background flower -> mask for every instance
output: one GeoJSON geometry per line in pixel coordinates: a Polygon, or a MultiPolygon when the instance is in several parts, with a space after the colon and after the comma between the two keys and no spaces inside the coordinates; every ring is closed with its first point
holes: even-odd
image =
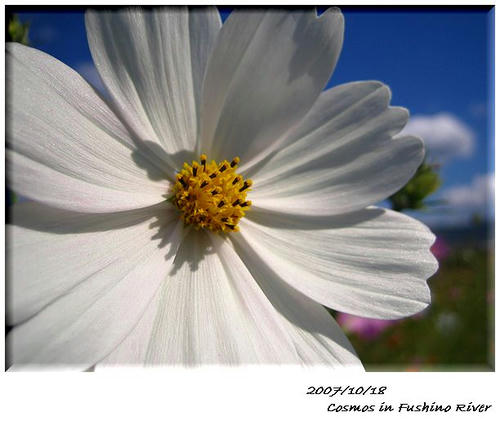
{"type": "Polygon", "coordinates": [[[337,320],[342,327],[348,332],[355,333],[365,340],[370,340],[374,339],[389,326],[393,325],[396,321],[390,320],[373,319],[358,317],[343,313],[338,313],[337,320]]]}

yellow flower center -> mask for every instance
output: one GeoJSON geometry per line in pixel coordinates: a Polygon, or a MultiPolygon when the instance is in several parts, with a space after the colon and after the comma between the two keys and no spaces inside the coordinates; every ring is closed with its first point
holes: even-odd
{"type": "Polygon", "coordinates": [[[192,165],[184,163],[183,168],[176,176],[176,180],[173,190],[173,203],[181,212],[181,218],[185,223],[194,225],[196,229],[206,228],[214,232],[226,232],[239,231],[238,223],[245,213],[251,206],[251,202],[246,200],[246,195],[252,183],[251,179],[244,180],[242,176],[235,172],[240,159],[236,157],[230,162],[224,160],[218,164],[213,160],[208,164],[206,154],[201,154],[199,162],[193,160],[192,165]]]}

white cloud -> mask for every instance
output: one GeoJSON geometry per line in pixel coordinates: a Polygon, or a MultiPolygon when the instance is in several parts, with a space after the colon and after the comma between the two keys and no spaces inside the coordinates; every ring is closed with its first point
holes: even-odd
{"type": "Polygon", "coordinates": [[[75,70],[82,76],[95,88],[101,93],[105,93],[105,88],[103,83],[93,63],[94,62],[81,62],[76,65],[75,70]]]}
{"type": "Polygon", "coordinates": [[[473,181],[469,184],[464,185],[451,188],[443,192],[443,197],[450,206],[462,207],[475,209],[483,207],[493,203],[494,193],[494,174],[488,174],[486,175],[476,176],[473,181]]]}
{"type": "Polygon", "coordinates": [[[425,212],[419,211],[409,211],[408,214],[420,220],[432,228],[436,228],[463,226],[470,225],[472,216],[478,215],[490,221],[494,219],[494,174],[485,174],[477,176],[469,183],[450,188],[442,192],[436,200],[442,204],[434,206],[430,206],[425,212]]]}
{"type": "Polygon", "coordinates": [[[424,140],[428,157],[433,161],[440,163],[447,161],[454,158],[465,158],[471,156],[474,150],[475,142],[475,134],[469,127],[452,114],[443,112],[433,115],[417,115],[411,118],[403,132],[420,136],[424,140]]]}
{"type": "Polygon", "coordinates": [[[471,220],[471,212],[463,210],[455,210],[452,212],[443,212],[442,209],[438,213],[434,213],[430,212],[429,213],[419,212],[414,214],[408,213],[411,216],[419,220],[428,226],[432,229],[436,229],[448,227],[456,227],[469,225],[471,220]]]}

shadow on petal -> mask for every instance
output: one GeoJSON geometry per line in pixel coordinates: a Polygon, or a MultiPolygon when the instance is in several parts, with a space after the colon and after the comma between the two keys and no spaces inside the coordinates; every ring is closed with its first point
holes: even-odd
{"type": "Polygon", "coordinates": [[[241,234],[235,234],[239,236],[232,241],[236,251],[247,268],[264,293],[279,313],[300,331],[308,332],[317,338],[317,343],[322,345],[325,352],[338,361],[339,354],[348,359],[341,362],[343,364],[359,364],[355,351],[349,341],[340,328],[324,307],[315,302],[283,281],[280,277],[271,267],[261,260],[241,234]],[[338,346],[337,351],[331,350],[331,344],[323,343],[320,337],[328,338],[338,346]]]}
{"type": "Polygon", "coordinates": [[[254,205],[251,210],[247,215],[248,219],[260,225],[283,229],[312,230],[317,230],[341,228],[348,226],[354,226],[360,223],[374,219],[385,213],[384,208],[368,208],[355,212],[351,212],[346,214],[327,216],[310,216],[287,214],[265,209],[254,205]]]}
{"type": "Polygon", "coordinates": [[[184,162],[190,163],[198,158],[193,151],[181,150],[173,154],[168,154],[159,144],[149,140],[139,140],[135,139],[134,142],[136,149],[131,154],[131,158],[137,166],[145,171],[149,179],[155,181],[159,181],[163,179],[173,181],[176,173],[182,168],[184,162]]]}

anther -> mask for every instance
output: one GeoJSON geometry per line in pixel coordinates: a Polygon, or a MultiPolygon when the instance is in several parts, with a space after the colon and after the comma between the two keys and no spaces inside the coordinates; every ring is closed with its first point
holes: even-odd
{"type": "Polygon", "coordinates": [[[209,176],[211,179],[212,179],[216,177],[217,175],[218,174],[214,173],[209,176]]]}
{"type": "Polygon", "coordinates": [[[193,166],[193,168],[192,172],[194,177],[196,177],[197,173],[197,168],[199,167],[193,166]]]}
{"type": "Polygon", "coordinates": [[[207,181],[203,181],[200,186],[202,188],[208,185],[208,182],[207,181]]]}
{"type": "Polygon", "coordinates": [[[222,200],[221,200],[218,205],[218,208],[222,208],[220,207],[224,206],[225,202],[222,200]]]}
{"type": "Polygon", "coordinates": [[[220,173],[221,171],[221,173],[225,171],[227,168],[228,167],[224,164],[219,170],[220,173]]]}
{"type": "Polygon", "coordinates": [[[235,157],[231,162],[230,166],[233,168],[237,165],[238,165],[238,164],[240,161],[239,157],[235,157]]]}
{"type": "Polygon", "coordinates": [[[232,206],[236,206],[240,203],[240,199],[235,200],[232,204],[232,206]]]}
{"type": "Polygon", "coordinates": [[[237,177],[233,180],[232,184],[234,185],[240,180],[239,177],[237,177]]]}
{"type": "Polygon", "coordinates": [[[212,195],[216,195],[218,192],[217,188],[216,190],[215,188],[211,193],[212,195]]]}
{"type": "Polygon", "coordinates": [[[224,224],[229,228],[233,230],[234,230],[235,226],[236,225],[230,224],[226,224],[228,223],[224,224]]]}
{"type": "Polygon", "coordinates": [[[250,180],[246,180],[248,181],[245,181],[243,186],[239,189],[239,192],[242,192],[251,186],[251,184],[252,184],[250,180]]]}
{"type": "Polygon", "coordinates": [[[182,177],[178,178],[178,180],[182,185],[185,189],[187,186],[186,182],[184,181],[182,177]]]}

